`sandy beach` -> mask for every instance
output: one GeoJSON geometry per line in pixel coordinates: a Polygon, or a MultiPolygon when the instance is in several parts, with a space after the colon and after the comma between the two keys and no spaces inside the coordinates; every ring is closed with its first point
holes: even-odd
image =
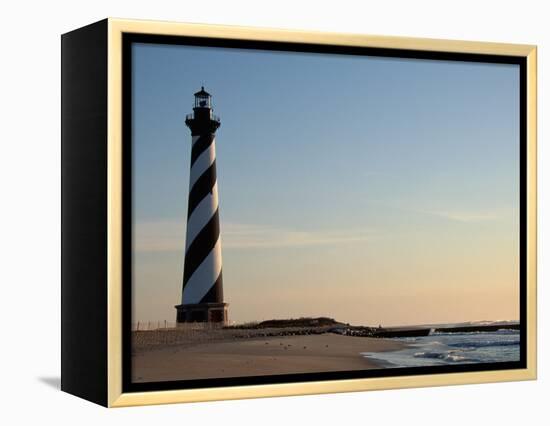
{"type": "Polygon", "coordinates": [[[345,336],[329,333],[283,336],[257,336],[244,338],[219,333],[207,338],[201,336],[183,340],[175,339],[165,344],[155,339],[153,335],[146,339],[142,338],[132,354],[132,381],[139,382],[199,379],[211,378],[287,374],[320,372],[361,370],[381,367],[381,365],[360,355],[363,352],[378,352],[398,350],[404,347],[402,343],[379,338],[345,336]]]}

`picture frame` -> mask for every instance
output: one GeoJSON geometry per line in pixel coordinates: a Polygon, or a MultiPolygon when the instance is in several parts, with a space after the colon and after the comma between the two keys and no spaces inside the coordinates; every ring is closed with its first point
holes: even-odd
{"type": "MultiPolygon", "coordinates": [[[[528,45],[347,34],[117,19],[109,18],[65,34],[61,37],[62,55],[62,308],[61,387],[63,391],[108,407],[358,391],[536,379],[536,94],[536,46],[528,45]],[[133,260],[132,185],[134,119],[132,97],[135,81],[135,66],[132,47],[139,43],[166,46],[190,46],[194,48],[303,53],[311,55],[330,55],[455,63],[510,64],[518,67],[518,151],[517,201],[518,219],[519,320],[517,327],[519,359],[512,362],[447,365],[405,368],[297,373],[273,375],[162,380],[137,383],[132,374],[132,347],[133,300],[132,295],[133,260]]],[[[210,320],[220,317],[227,326],[227,305],[223,299],[214,303],[171,306],[178,322],[201,322],[203,312],[210,320]]],[[[195,102],[210,102],[210,95],[203,89],[195,94],[195,102]]],[[[192,104],[190,93],[189,108],[182,99],[181,123],[192,104]]],[[[188,127],[192,129],[196,115],[187,117],[188,127]]],[[[368,328],[369,337],[377,328],[368,328]]]]}

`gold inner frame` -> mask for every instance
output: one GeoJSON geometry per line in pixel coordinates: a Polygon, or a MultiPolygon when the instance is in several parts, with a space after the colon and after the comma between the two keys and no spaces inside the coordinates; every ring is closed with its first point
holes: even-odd
{"type": "Polygon", "coordinates": [[[537,190],[536,185],[537,167],[536,142],[537,120],[536,110],[537,104],[537,53],[536,46],[530,45],[382,36],[281,30],[246,27],[114,19],[109,17],[108,27],[108,232],[108,406],[115,407],[154,404],[254,398],[433,386],[511,381],[536,379],[536,286],[537,250],[536,229],[537,219],[536,202],[537,190]],[[516,56],[527,58],[527,316],[527,369],[421,375],[276,384],[255,385],[179,390],[122,393],[122,163],[122,33],[129,33],[290,42],[432,51],[516,56]]]}

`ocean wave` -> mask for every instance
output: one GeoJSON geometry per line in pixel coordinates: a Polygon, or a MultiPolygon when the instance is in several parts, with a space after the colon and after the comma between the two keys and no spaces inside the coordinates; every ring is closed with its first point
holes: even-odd
{"type": "Polygon", "coordinates": [[[486,332],[488,331],[479,331],[461,332],[457,333],[453,332],[431,331],[430,335],[441,336],[463,336],[489,334],[487,333],[500,335],[505,334],[519,334],[519,331],[515,329],[503,328],[496,331],[486,332]]]}
{"type": "Polygon", "coordinates": [[[436,359],[444,361],[453,362],[476,362],[476,360],[472,358],[469,358],[454,351],[448,351],[446,352],[418,352],[413,355],[416,358],[421,358],[436,359]]]}
{"type": "Polygon", "coordinates": [[[429,324],[436,327],[454,327],[475,326],[486,326],[501,325],[505,327],[509,325],[515,325],[519,324],[519,320],[498,320],[494,321],[473,321],[465,322],[451,323],[429,324]]]}
{"type": "Polygon", "coordinates": [[[474,341],[456,342],[452,342],[447,343],[447,346],[457,348],[474,348],[491,347],[506,346],[510,346],[519,345],[519,340],[499,341],[494,341],[488,340],[490,341],[474,341]]]}
{"type": "Polygon", "coordinates": [[[481,333],[449,333],[410,338],[398,339],[407,345],[402,350],[377,353],[369,353],[369,357],[388,363],[387,366],[398,367],[407,367],[485,363],[513,361],[519,360],[520,335],[519,331],[506,330],[481,333]]]}

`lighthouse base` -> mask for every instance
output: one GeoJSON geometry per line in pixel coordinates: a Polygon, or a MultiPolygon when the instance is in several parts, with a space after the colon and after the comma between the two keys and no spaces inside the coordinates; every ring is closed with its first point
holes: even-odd
{"type": "Polygon", "coordinates": [[[215,323],[221,325],[228,325],[228,303],[221,303],[212,303],[190,304],[183,304],[175,306],[177,310],[177,323],[215,323]]]}

